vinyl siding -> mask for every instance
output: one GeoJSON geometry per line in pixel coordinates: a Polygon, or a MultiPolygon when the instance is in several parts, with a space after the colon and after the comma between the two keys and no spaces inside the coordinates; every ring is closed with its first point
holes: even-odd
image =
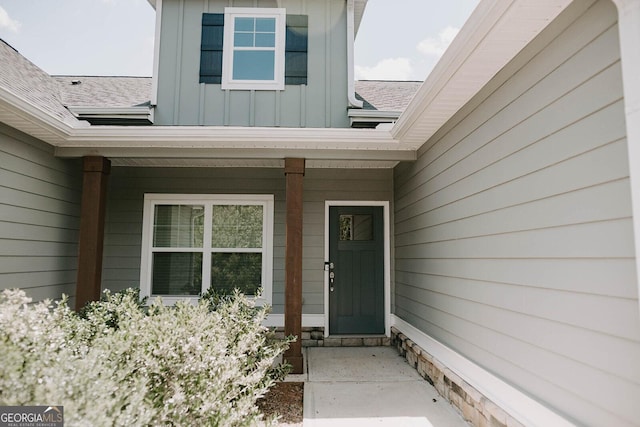
{"type": "Polygon", "coordinates": [[[395,168],[395,314],[566,417],[583,425],[634,425],[637,421],[636,403],[640,397],[640,333],[628,167],[616,8],[609,1],[575,2],[497,76],[468,105],[420,149],[418,161],[395,168]]]}
{"type": "Polygon", "coordinates": [[[155,114],[155,125],[206,125],[308,127],[349,127],[347,112],[346,9],[344,0],[313,1],[309,0],[288,0],[282,1],[268,0],[250,1],[234,0],[228,1],[164,0],[162,6],[162,28],[160,38],[160,55],[158,81],[158,104],[155,114]],[[283,7],[288,15],[309,15],[308,60],[308,85],[287,85],[283,91],[222,90],[220,84],[199,84],[202,13],[223,13],[226,6],[235,7],[283,7]]]}
{"type": "Polygon", "coordinates": [[[52,147],[5,126],[0,124],[0,289],[21,287],[35,300],[60,298],[64,294],[74,297],[77,267],[77,243],[79,223],[81,188],[81,167],[79,162],[54,158],[52,147]]]}
{"type": "MultiPolygon", "coordinates": [[[[143,204],[143,193],[241,194],[274,194],[274,234],[273,313],[284,313],[285,207],[285,178],[283,169],[205,168],[136,168],[114,167],[110,178],[105,237],[105,256],[103,270],[103,288],[115,290],[139,286],[143,204]]],[[[324,313],[323,275],[324,261],[324,200],[391,200],[391,170],[359,170],[307,169],[304,180],[303,234],[303,311],[306,315],[324,313]]]]}

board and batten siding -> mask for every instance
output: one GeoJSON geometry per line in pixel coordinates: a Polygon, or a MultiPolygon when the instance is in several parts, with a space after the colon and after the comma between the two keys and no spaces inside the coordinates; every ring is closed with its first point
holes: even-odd
{"type": "Polygon", "coordinates": [[[36,301],[46,299],[60,299],[63,293],[70,296],[72,307],[76,287],[78,238],[82,177],[79,161],[63,160],[54,157],[52,147],[11,128],[0,124],[0,289],[21,288],[36,301]]]}
{"type": "MultiPolygon", "coordinates": [[[[139,286],[143,208],[144,193],[201,194],[274,194],[274,228],[273,313],[284,314],[285,246],[285,193],[286,189],[284,170],[276,168],[149,168],[113,167],[110,180],[105,231],[105,247],[102,289],[118,290],[139,286]]],[[[324,272],[324,200],[391,200],[391,170],[307,169],[304,180],[303,219],[303,314],[322,314],[324,310],[323,276],[324,272]]]]}
{"type": "Polygon", "coordinates": [[[640,325],[621,73],[616,9],[610,1],[574,2],[435,135],[420,149],[418,161],[399,165],[394,172],[395,234],[395,314],[546,406],[580,425],[621,426],[637,425],[640,396],[640,325]]]}
{"type": "Polygon", "coordinates": [[[341,128],[348,127],[347,106],[346,4],[344,0],[316,1],[312,0],[206,0],[163,0],[159,55],[158,92],[155,125],[188,125],[292,127],[308,127],[315,128],[336,127],[341,128]],[[224,7],[248,7],[285,8],[287,14],[308,15],[308,85],[287,85],[283,91],[246,90],[222,90],[220,84],[199,83],[202,13],[224,13],[224,7]]]}

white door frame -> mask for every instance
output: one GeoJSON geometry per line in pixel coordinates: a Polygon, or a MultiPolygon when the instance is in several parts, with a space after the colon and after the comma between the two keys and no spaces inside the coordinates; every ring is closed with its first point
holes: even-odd
{"type": "MultiPolygon", "coordinates": [[[[324,256],[325,262],[329,262],[329,209],[333,206],[370,206],[383,207],[384,245],[384,297],[385,335],[390,338],[391,294],[391,264],[390,259],[391,255],[390,222],[390,201],[357,201],[341,200],[339,201],[325,201],[325,247],[324,256]]],[[[329,271],[325,267],[324,276],[324,336],[329,337],[329,326],[329,271]]]]}

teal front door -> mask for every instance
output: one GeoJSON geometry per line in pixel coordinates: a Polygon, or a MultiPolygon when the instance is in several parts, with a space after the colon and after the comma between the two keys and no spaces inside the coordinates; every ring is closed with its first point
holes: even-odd
{"type": "Polygon", "coordinates": [[[343,335],[356,334],[360,335],[385,333],[384,296],[384,243],[383,208],[376,206],[330,206],[329,212],[329,334],[334,335],[343,335]]]}

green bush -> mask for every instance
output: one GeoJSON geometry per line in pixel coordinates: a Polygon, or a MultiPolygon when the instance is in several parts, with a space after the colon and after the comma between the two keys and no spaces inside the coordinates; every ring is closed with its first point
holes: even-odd
{"type": "Polygon", "coordinates": [[[139,301],[138,292],[133,289],[114,294],[105,291],[102,301],[90,303],[79,315],[69,309],[65,300],[54,305],[49,301],[33,304],[21,290],[6,290],[0,296],[0,352],[4,360],[0,367],[0,405],[64,405],[66,425],[107,426],[115,425],[234,426],[253,425],[262,418],[255,401],[287,370],[273,365],[275,359],[288,345],[289,340],[274,340],[262,323],[268,312],[266,307],[256,307],[253,302],[237,292],[231,298],[204,297],[196,305],[185,302],[169,307],[158,302],[146,307],[139,301]]]}

